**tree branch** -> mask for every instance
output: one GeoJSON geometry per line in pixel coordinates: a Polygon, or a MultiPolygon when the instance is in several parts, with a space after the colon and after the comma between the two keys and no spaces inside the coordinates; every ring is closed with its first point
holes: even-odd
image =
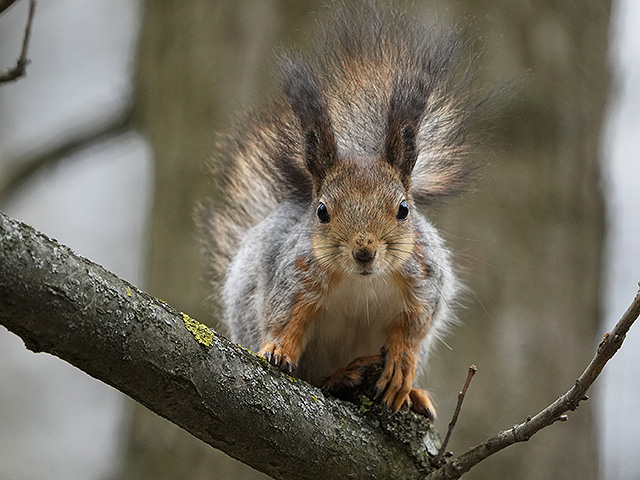
{"type": "Polygon", "coordinates": [[[15,3],[18,0],[0,0],[0,14],[1,14],[15,3]]]}
{"type": "Polygon", "coordinates": [[[468,370],[467,378],[462,389],[459,393],[457,403],[451,420],[448,426],[447,432],[436,457],[434,460],[433,464],[437,466],[441,466],[441,463],[446,453],[446,448],[448,445],[449,440],[454,429],[467,391],[472,380],[477,371],[477,367],[475,365],[471,365],[468,370]]]}
{"type": "Polygon", "coordinates": [[[0,323],[21,337],[29,350],[52,353],[112,386],[216,448],[276,478],[396,478],[457,479],[487,457],[515,443],[526,441],[542,428],[567,419],[566,412],[577,408],[595,379],[622,344],[628,330],[640,314],[640,292],[613,330],[605,335],[592,360],[570,390],[538,414],[476,446],[433,472],[427,455],[437,455],[437,434],[425,419],[405,411],[389,417],[378,406],[360,407],[327,397],[307,383],[288,376],[194,320],[141,291],[47,237],[0,213],[0,323]]]}
{"type": "Polygon", "coordinates": [[[387,416],[376,405],[366,412],[354,405],[325,397],[319,390],[300,380],[287,376],[254,355],[157,299],[153,298],[95,264],[76,255],[69,249],[0,212],[0,323],[22,338],[29,350],[54,354],[117,389],[216,448],[276,478],[316,479],[355,478],[423,478],[430,469],[427,452],[437,453],[437,435],[427,421],[409,412],[387,416]]]}
{"type": "MultiPolygon", "coordinates": [[[[17,61],[16,66],[5,72],[0,74],[0,84],[17,80],[18,79],[26,74],[26,68],[28,64],[27,52],[31,33],[31,28],[35,10],[36,3],[35,0],[30,0],[29,12],[20,56],[17,61]]],[[[0,5],[0,13],[10,6],[14,1],[3,1],[0,5]]]]}
{"type": "Polygon", "coordinates": [[[605,335],[590,363],[571,388],[567,392],[546,408],[533,417],[529,417],[522,423],[502,432],[464,453],[426,477],[429,480],[451,480],[458,479],[473,467],[491,455],[515,443],[527,441],[540,430],[558,421],[567,421],[566,412],[575,410],[582,400],[587,400],[586,393],[606,364],[620,348],[628,331],[640,314],[640,291],[638,291],[632,303],[613,329],[605,335]]]}
{"type": "Polygon", "coordinates": [[[57,162],[97,144],[104,142],[123,134],[133,128],[133,111],[129,104],[122,110],[107,118],[101,120],[99,124],[89,127],[83,131],[75,133],[62,141],[49,147],[45,150],[28,154],[21,158],[15,159],[10,167],[0,177],[0,199],[9,197],[40,169],[53,165],[57,162]]]}

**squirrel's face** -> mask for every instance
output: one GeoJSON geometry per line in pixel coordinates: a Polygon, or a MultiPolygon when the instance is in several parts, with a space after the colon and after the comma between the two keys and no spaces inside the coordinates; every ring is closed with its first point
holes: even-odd
{"type": "Polygon", "coordinates": [[[329,271],[350,275],[384,275],[397,271],[412,254],[414,243],[414,230],[412,224],[413,203],[400,178],[400,173],[393,167],[377,159],[339,160],[328,171],[314,203],[313,253],[320,265],[329,271]]]}

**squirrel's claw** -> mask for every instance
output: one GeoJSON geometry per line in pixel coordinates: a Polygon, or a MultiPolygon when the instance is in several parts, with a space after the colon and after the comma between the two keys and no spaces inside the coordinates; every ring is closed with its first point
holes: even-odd
{"type": "Polygon", "coordinates": [[[412,405],[410,394],[414,377],[417,360],[414,355],[405,351],[393,353],[387,352],[385,360],[385,366],[381,376],[376,385],[376,399],[381,399],[383,405],[393,412],[396,412],[407,403],[408,407],[412,405]]]}
{"type": "Polygon", "coordinates": [[[278,366],[282,371],[288,374],[293,374],[297,367],[297,363],[293,363],[288,355],[285,355],[282,360],[278,366]]]}
{"type": "Polygon", "coordinates": [[[291,374],[297,369],[297,362],[289,355],[284,352],[282,347],[274,342],[265,342],[258,354],[264,358],[270,363],[286,373],[291,374]]]}
{"type": "MultiPolygon", "coordinates": [[[[363,394],[369,396],[373,395],[375,400],[381,400],[386,392],[386,383],[381,389],[379,379],[385,363],[386,347],[379,355],[358,357],[346,367],[340,369],[330,376],[322,380],[319,385],[333,395],[344,400],[357,401],[358,397],[363,394]]],[[[399,409],[411,410],[415,413],[423,416],[433,422],[435,418],[435,409],[429,393],[422,389],[411,388],[408,394],[400,404],[399,399],[403,397],[397,395],[399,409]]],[[[387,404],[383,402],[389,410],[393,410],[393,404],[387,404]]]]}
{"type": "Polygon", "coordinates": [[[383,348],[380,355],[358,357],[346,367],[340,369],[330,376],[322,380],[319,385],[329,393],[344,400],[356,401],[360,395],[373,396],[375,400],[380,401],[390,410],[394,412],[398,409],[409,410],[424,417],[433,422],[435,418],[435,409],[430,394],[422,389],[412,388],[407,375],[402,376],[403,384],[408,381],[409,391],[404,397],[404,392],[396,394],[388,404],[384,399],[390,381],[381,381],[381,375],[386,364],[386,348],[383,348]]]}
{"type": "Polygon", "coordinates": [[[430,394],[426,390],[413,388],[410,392],[409,396],[410,400],[410,406],[411,410],[420,415],[427,417],[432,423],[436,417],[436,412],[430,394]]]}

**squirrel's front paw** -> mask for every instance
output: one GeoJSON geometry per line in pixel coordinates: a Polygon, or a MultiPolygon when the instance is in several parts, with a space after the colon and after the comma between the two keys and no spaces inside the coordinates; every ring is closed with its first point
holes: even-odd
{"type": "Polygon", "coordinates": [[[386,351],[384,369],[376,385],[377,394],[376,399],[382,398],[382,404],[393,412],[397,411],[402,407],[408,408],[411,407],[411,402],[410,395],[417,365],[417,358],[415,354],[407,351],[386,351]]]}
{"type": "Polygon", "coordinates": [[[274,342],[265,342],[262,346],[258,354],[266,359],[270,363],[286,373],[290,374],[294,372],[298,365],[298,358],[285,350],[282,345],[280,345],[274,342]]]}

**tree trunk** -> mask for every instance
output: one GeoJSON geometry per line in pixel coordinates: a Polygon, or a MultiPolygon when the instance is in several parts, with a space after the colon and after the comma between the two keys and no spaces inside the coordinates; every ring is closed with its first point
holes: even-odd
{"type": "MultiPolygon", "coordinates": [[[[486,40],[486,62],[479,84],[500,86],[509,80],[508,91],[498,102],[495,133],[486,139],[492,150],[475,194],[440,212],[438,225],[448,232],[470,291],[460,313],[462,324],[446,342],[452,348],[436,351],[429,381],[440,403],[452,404],[440,409],[443,429],[468,364],[475,363],[479,370],[470,391],[450,448],[458,454],[487,435],[538,411],[578,376],[591,348],[600,341],[601,266],[604,231],[604,217],[600,171],[601,131],[609,77],[607,56],[610,1],[554,2],[543,0],[518,2],[461,2],[461,11],[477,10],[477,28],[486,40]]],[[[464,479],[514,479],[579,478],[584,480],[597,478],[597,428],[593,401],[587,403],[582,410],[552,432],[541,433],[524,448],[512,448],[475,468],[464,479]]]]}

